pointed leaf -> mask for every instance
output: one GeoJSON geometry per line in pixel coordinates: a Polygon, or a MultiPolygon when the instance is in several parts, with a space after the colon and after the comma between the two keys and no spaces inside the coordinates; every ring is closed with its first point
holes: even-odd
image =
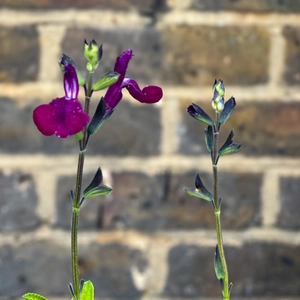
{"type": "Polygon", "coordinates": [[[88,187],[84,190],[83,194],[84,196],[91,190],[99,186],[103,181],[103,177],[102,173],[101,168],[98,168],[98,169],[93,179],[88,187]]]}
{"type": "Polygon", "coordinates": [[[211,193],[206,189],[199,175],[200,174],[196,174],[195,181],[195,186],[197,191],[201,192],[201,194],[205,195],[206,198],[210,200],[207,201],[213,201],[213,197],[211,193]]]}
{"type": "Polygon", "coordinates": [[[103,124],[106,119],[111,115],[113,111],[110,111],[108,114],[106,111],[106,105],[102,96],[99,102],[94,115],[88,126],[87,131],[89,136],[90,136],[96,133],[103,124]]]}
{"type": "Polygon", "coordinates": [[[83,194],[83,195],[85,199],[92,198],[100,196],[108,195],[113,189],[112,188],[105,185],[101,185],[99,186],[94,188],[89,190],[89,191],[83,194]]]}
{"type": "Polygon", "coordinates": [[[110,71],[108,72],[96,82],[94,83],[92,87],[93,91],[97,91],[102,90],[110,86],[115,83],[118,79],[120,75],[120,74],[114,71],[110,71]]]}
{"type": "Polygon", "coordinates": [[[220,255],[218,247],[218,244],[216,247],[214,261],[214,267],[216,276],[218,280],[222,280],[224,277],[224,272],[223,267],[221,261],[220,255]]]}
{"type": "Polygon", "coordinates": [[[22,294],[22,298],[26,300],[47,300],[47,298],[41,295],[34,293],[27,293],[23,295],[22,294]]]}
{"type": "Polygon", "coordinates": [[[207,130],[206,128],[205,131],[205,141],[208,152],[210,152],[211,153],[213,149],[213,133],[212,126],[208,126],[207,130]]]}
{"type": "Polygon", "coordinates": [[[200,107],[193,103],[193,104],[188,107],[187,110],[187,111],[190,115],[191,116],[197,120],[202,122],[213,127],[214,123],[213,119],[209,118],[211,117],[205,113],[200,107]]]}
{"type": "Polygon", "coordinates": [[[234,130],[232,130],[229,135],[227,139],[223,145],[219,150],[219,156],[222,156],[235,153],[239,151],[242,145],[237,143],[235,143],[233,142],[234,130]]]}
{"type": "Polygon", "coordinates": [[[80,299],[83,300],[94,300],[94,288],[93,283],[89,280],[87,281],[85,281],[83,286],[80,299]]]}
{"type": "Polygon", "coordinates": [[[199,174],[197,174],[195,180],[195,184],[196,188],[184,188],[185,191],[188,195],[203,199],[207,201],[213,201],[213,197],[210,192],[206,189],[201,180],[199,174]]]}
{"type": "Polygon", "coordinates": [[[231,115],[236,105],[236,102],[234,97],[231,97],[225,104],[224,108],[221,113],[219,119],[219,124],[222,125],[226,122],[231,115]]]}

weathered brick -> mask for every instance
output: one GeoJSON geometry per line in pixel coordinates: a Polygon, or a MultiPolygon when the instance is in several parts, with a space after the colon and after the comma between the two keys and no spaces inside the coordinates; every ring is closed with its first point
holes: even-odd
{"type": "Polygon", "coordinates": [[[1,206],[0,215],[0,231],[27,230],[35,229],[40,223],[39,217],[37,216],[36,209],[38,202],[35,188],[35,184],[31,175],[17,170],[0,171],[0,188],[1,192],[0,197],[0,208],[1,206]]]}
{"type": "Polygon", "coordinates": [[[135,105],[125,101],[121,101],[111,117],[106,122],[96,135],[92,137],[89,143],[88,150],[89,154],[113,155],[124,156],[128,155],[144,157],[154,155],[158,155],[160,152],[161,132],[160,113],[159,106],[154,105],[140,104],[135,105]]]}
{"type": "Polygon", "coordinates": [[[223,0],[219,1],[203,0],[192,0],[190,8],[200,10],[205,10],[218,12],[219,11],[233,11],[244,12],[267,13],[271,12],[294,13],[300,11],[300,5],[298,1],[290,0],[285,0],[281,1],[275,0],[250,0],[252,1],[244,0],[223,0]]]}
{"type": "Polygon", "coordinates": [[[299,199],[300,187],[299,185],[300,179],[299,177],[282,177],[280,180],[280,210],[278,214],[277,225],[282,228],[289,229],[300,229],[300,204],[298,200],[299,199]]]}
{"type": "Polygon", "coordinates": [[[285,65],[286,63],[285,69],[284,78],[286,82],[290,85],[299,85],[300,81],[300,27],[292,27],[288,26],[284,28],[283,33],[285,40],[285,46],[286,44],[285,53],[285,65]]]}
{"type": "Polygon", "coordinates": [[[95,0],[90,1],[78,0],[45,0],[41,1],[35,0],[30,0],[25,2],[21,0],[2,0],[0,6],[0,7],[5,7],[17,9],[53,9],[58,8],[62,9],[66,8],[67,9],[71,8],[86,9],[92,8],[97,9],[104,9],[123,10],[136,9],[144,13],[153,13],[157,11],[165,10],[167,8],[165,0],[145,0],[142,2],[138,0],[95,0]]]}
{"type": "MultiPolygon", "coordinates": [[[[105,227],[111,228],[120,226],[120,222],[125,228],[131,228],[147,231],[169,229],[182,229],[215,228],[215,221],[211,203],[189,196],[184,192],[183,187],[194,186],[195,172],[186,173],[181,175],[175,174],[160,174],[152,177],[142,173],[136,172],[123,172],[121,173],[113,173],[113,180],[114,190],[112,194],[113,199],[105,204],[104,213],[105,227]]],[[[230,229],[238,229],[247,227],[260,225],[261,221],[260,210],[260,202],[259,187],[261,184],[261,175],[241,174],[232,174],[231,173],[220,173],[220,195],[224,200],[222,206],[222,219],[223,227],[230,229]]],[[[200,175],[206,186],[211,190],[212,182],[210,174],[202,173],[200,175]]]]}
{"type": "Polygon", "coordinates": [[[124,50],[129,49],[133,50],[134,56],[130,62],[126,75],[135,79],[139,82],[143,82],[147,84],[160,84],[162,77],[160,70],[163,65],[163,55],[159,32],[153,28],[144,28],[128,29],[118,27],[114,29],[107,29],[99,27],[99,29],[91,28],[76,28],[72,27],[67,30],[61,46],[63,52],[72,57],[81,69],[85,71],[85,60],[82,53],[82,49],[84,40],[90,41],[94,38],[98,44],[103,44],[103,57],[95,74],[96,79],[105,72],[113,69],[117,56],[124,50]]]}
{"type": "MultiPolygon", "coordinates": [[[[230,279],[233,283],[232,297],[283,296],[298,296],[300,292],[298,281],[300,274],[300,259],[298,254],[300,250],[300,246],[294,246],[277,243],[255,242],[245,244],[241,247],[225,247],[225,250],[230,279]]],[[[218,296],[222,293],[219,284],[215,276],[213,265],[214,248],[210,247],[190,245],[182,245],[174,246],[170,251],[168,258],[169,271],[165,288],[165,294],[174,297],[207,297],[218,296]]]]}
{"type": "MultiPolygon", "coordinates": [[[[88,154],[116,155],[130,155],[145,156],[158,154],[160,150],[160,137],[161,133],[160,114],[159,107],[139,104],[133,105],[123,100],[118,106],[112,116],[94,136],[90,140],[88,154]]],[[[64,154],[78,153],[78,144],[74,138],[60,139],[55,136],[47,137],[43,136],[37,129],[32,120],[32,113],[35,107],[40,103],[33,101],[24,107],[19,107],[15,102],[8,98],[0,98],[0,137],[2,141],[0,149],[1,153],[29,153],[64,154]]],[[[91,112],[94,113],[96,101],[93,101],[91,112]]],[[[48,98],[45,103],[50,101],[48,98]]]]}
{"type": "Polygon", "coordinates": [[[23,82],[36,80],[38,76],[39,66],[39,43],[37,30],[35,26],[4,27],[0,25],[0,39],[5,46],[0,47],[0,82],[23,82]]]}
{"type": "Polygon", "coordinates": [[[0,267],[0,294],[9,297],[15,297],[20,298],[21,295],[28,292],[35,292],[47,296],[51,295],[56,296],[69,296],[69,292],[67,286],[71,279],[71,274],[69,249],[60,246],[47,240],[43,241],[30,242],[14,247],[7,245],[1,246],[0,251],[0,258],[1,262],[0,267]],[[51,279],[49,282],[49,275],[51,279]]]}
{"type": "Polygon", "coordinates": [[[268,57],[270,50],[270,35],[268,31],[264,29],[256,27],[235,27],[231,26],[221,27],[178,25],[173,25],[162,30],[161,37],[164,46],[165,60],[165,72],[164,76],[166,81],[173,84],[192,85],[211,84],[215,78],[221,78],[228,84],[250,85],[253,84],[266,83],[268,79],[268,57]]]}
{"type": "MultiPolygon", "coordinates": [[[[54,241],[43,240],[39,241],[33,241],[15,246],[7,245],[2,245],[0,249],[0,277],[1,281],[0,288],[0,294],[10,298],[15,297],[20,298],[22,294],[29,292],[35,292],[48,297],[58,296],[69,297],[68,283],[72,281],[71,274],[71,270],[70,249],[57,244],[54,241]]],[[[141,295],[141,291],[137,287],[132,271],[134,268],[142,277],[148,266],[148,260],[144,253],[137,249],[131,248],[118,244],[114,244],[102,245],[94,243],[89,245],[79,246],[79,277],[82,278],[92,280],[95,286],[95,296],[100,297],[104,296],[109,297],[136,298],[141,295]]]]}
{"type": "MultiPolygon", "coordinates": [[[[283,103],[273,102],[264,103],[262,102],[258,103],[250,102],[243,104],[243,99],[236,99],[237,103],[236,109],[230,118],[221,129],[220,146],[227,137],[231,129],[235,129],[235,141],[243,145],[240,151],[242,154],[254,156],[259,155],[299,156],[300,138],[300,129],[298,125],[300,116],[300,104],[296,102],[283,103]]],[[[188,115],[185,109],[193,102],[199,105],[212,116],[214,115],[208,99],[206,102],[200,102],[189,100],[182,100],[180,109],[182,113],[182,125],[180,135],[180,152],[186,154],[201,154],[206,152],[203,130],[205,126],[188,115]]]]}
{"type": "MultiPolygon", "coordinates": [[[[58,177],[57,181],[56,200],[56,220],[54,226],[69,230],[70,230],[71,226],[72,208],[69,191],[75,189],[76,175],[72,176],[62,176],[58,177]]],[[[105,197],[99,197],[91,199],[86,199],[80,212],[79,229],[85,229],[83,230],[101,228],[102,226],[101,222],[103,215],[103,208],[105,200],[105,197]]],[[[93,178],[94,174],[90,173],[84,175],[83,188],[87,187],[90,183],[93,178]]],[[[96,166],[95,171],[96,173],[96,166]]],[[[104,180],[105,183],[105,177],[104,180]]]]}
{"type": "Polygon", "coordinates": [[[83,248],[79,255],[80,274],[82,278],[87,278],[95,284],[95,297],[101,297],[128,298],[126,299],[139,298],[143,292],[138,289],[144,287],[138,287],[134,280],[133,270],[137,271],[141,277],[147,272],[148,266],[148,260],[144,253],[137,249],[118,244],[114,244],[102,245],[94,243],[83,248]]]}

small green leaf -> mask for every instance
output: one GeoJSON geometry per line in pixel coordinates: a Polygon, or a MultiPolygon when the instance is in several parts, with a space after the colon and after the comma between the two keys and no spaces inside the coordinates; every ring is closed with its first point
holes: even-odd
{"type": "Polygon", "coordinates": [[[236,102],[234,97],[231,97],[225,104],[224,108],[221,113],[219,119],[219,124],[222,125],[226,122],[231,115],[236,105],[236,102]]]}
{"type": "Polygon", "coordinates": [[[193,103],[193,104],[188,107],[187,110],[188,114],[197,120],[202,122],[208,125],[213,126],[214,126],[214,122],[213,119],[209,118],[211,117],[205,113],[200,107],[193,103]]]}
{"type": "Polygon", "coordinates": [[[94,288],[93,283],[89,280],[87,281],[85,281],[83,286],[80,299],[83,300],[94,300],[94,288]]]}
{"type": "Polygon", "coordinates": [[[103,181],[103,177],[102,173],[101,168],[98,168],[98,169],[93,179],[88,187],[84,190],[83,195],[87,194],[88,192],[96,187],[98,187],[103,181]]]}
{"type": "Polygon", "coordinates": [[[199,174],[197,174],[195,180],[195,187],[197,188],[186,188],[184,189],[188,195],[203,199],[207,201],[213,201],[213,197],[211,193],[206,189],[201,180],[199,174]]]}
{"type": "Polygon", "coordinates": [[[100,196],[108,195],[113,189],[112,188],[105,185],[101,185],[99,186],[94,188],[89,190],[89,191],[83,194],[83,195],[85,199],[92,198],[100,196]]]}
{"type": "Polygon", "coordinates": [[[216,276],[218,280],[220,280],[224,279],[224,272],[222,264],[218,247],[218,244],[216,247],[214,261],[214,267],[216,276]]]}
{"type": "Polygon", "coordinates": [[[197,190],[197,191],[201,191],[202,194],[205,195],[206,198],[210,200],[207,201],[213,201],[213,197],[211,193],[207,190],[200,178],[199,174],[196,174],[195,181],[195,186],[197,190]]]}
{"type": "Polygon", "coordinates": [[[110,71],[108,72],[96,82],[94,83],[92,87],[93,91],[97,91],[102,90],[110,86],[115,83],[118,79],[120,75],[120,74],[114,71],[110,71]]]}
{"type": "Polygon", "coordinates": [[[219,150],[218,154],[220,155],[218,156],[222,156],[235,153],[239,151],[242,145],[237,143],[235,143],[233,142],[234,130],[232,130],[229,135],[227,139],[223,145],[219,150]]]}
{"type": "Polygon", "coordinates": [[[213,133],[212,126],[208,126],[207,130],[206,128],[205,131],[205,141],[207,149],[209,153],[212,153],[213,147],[213,133]]]}
{"type": "Polygon", "coordinates": [[[26,300],[47,300],[47,298],[41,295],[34,293],[27,293],[23,295],[22,294],[22,298],[26,300]]]}

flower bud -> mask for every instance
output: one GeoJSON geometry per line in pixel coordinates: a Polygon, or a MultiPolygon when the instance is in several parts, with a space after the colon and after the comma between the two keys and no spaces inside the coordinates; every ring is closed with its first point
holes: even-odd
{"type": "Polygon", "coordinates": [[[215,80],[213,87],[213,91],[212,106],[214,110],[218,113],[220,113],[224,108],[224,100],[225,88],[222,80],[215,80]]]}
{"type": "Polygon", "coordinates": [[[98,46],[94,39],[88,44],[86,40],[85,39],[84,46],[84,55],[88,62],[87,64],[87,68],[89,72],[91,72],[95,70],[97,68],[98,64],[102,57],[103,52],[102,48],[102,44],[101,46],[98,46]]]}

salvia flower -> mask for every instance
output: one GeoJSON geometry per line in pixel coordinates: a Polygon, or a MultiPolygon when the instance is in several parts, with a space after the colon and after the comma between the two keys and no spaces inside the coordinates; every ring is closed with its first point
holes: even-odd
{"type": "Polygon", "coordinates": [[[82,107],[78,99],[79,86],[75,68],[70,64],[65,64],[64,69],[64,84],[65,96],[61,98],[57,98],[53,100],[48,104],[39,105],[33,112],[33,120],[38,129],[43,135],[48,136],[55,135],[61,138],[66,138],[69,136],[74,135],[82,131],[89,121],[89,115],[83,112],[82,107]]]}
{"type": "Polygon", "coordinates": [[[141,90],[136,81],[130,78],[125,78],[127,68],[130,60],[133,56],[132,50],[128,49],[123,52],[117,59],[115,64],[114,71],[120,74],[118,80],[112,85],[108,89],[104,97],[105,102],[107,109],[107,113],[113,111],[122,98],[122,89],[126,88],[132,97],[142,103],[147,103],[149,104],[158,102],[162,98],[163,94],[162,89],[157,86],[146,86],[141,90]]]}

